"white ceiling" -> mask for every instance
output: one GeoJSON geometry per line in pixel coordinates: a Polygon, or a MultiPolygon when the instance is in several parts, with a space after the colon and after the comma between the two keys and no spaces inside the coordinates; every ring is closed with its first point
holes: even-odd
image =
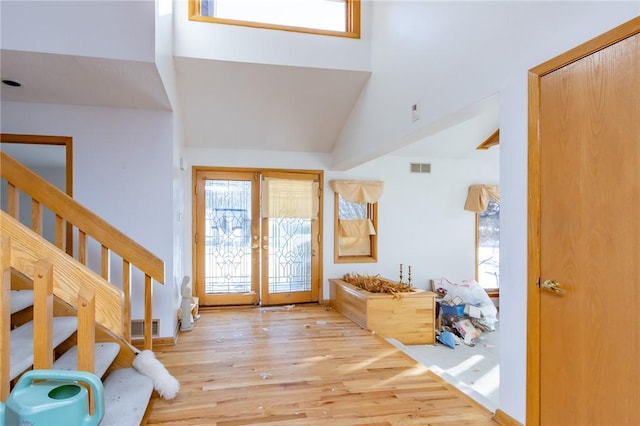
{"type": "Polygon", "coordinates": [[[16,51],[3,49],[0,53],[2,79],[16,80],[23,85],[19,87],[11,87],[3,84],[1,91],[2,101],[29,102],[76,105],[170,110],[171,107],[155,63],[32,52],[16,51]]]}
{"type": "MultiPolygon", "coordinates": [[[[175,61],[178,93],[186,146],[203,147],[329,153],[333,150],[335,142],[369,77],[369,72],[283,66],[195,59],[177,57],[175,61]]],[[[42,53],[1,50],[2,79],[13,79],[23,84],[18,88],[1,85],[1,101],[28,102],[169,110],[171,106],[162,81],[154,63],[83,57],[42,53]]],[[[390,154],[409,157],[462,157],[475,154],[475,148],[498,128],[498,108],[496,103],[470,119],[390,154]]]]}
{"type": "Polygon", "coordinates": [[[330,153],[370,73],[366,72],[284,66],[183,58],[176,58],[177,87],[181,102],[187,146],[330,153]]]}
{"type": "MultiPolygon", "coordinates": [[[[475,148],[492,135],[499,127],[499,105],[497,101],[486,102],[473,117],[395,151],[389,155],[405,157],[450,158],[468,158],[481,155],[483,151],[479,151],[475,148]]],[[[499,146],[491,148],[492,152],[499,150],[499,146]]]]}

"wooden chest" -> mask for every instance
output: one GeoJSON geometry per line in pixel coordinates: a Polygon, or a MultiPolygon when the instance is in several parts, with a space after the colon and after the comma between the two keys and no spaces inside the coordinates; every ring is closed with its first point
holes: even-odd
{"type": "Polygon", "coordinates": [[[329,279],[331,305],[342,314],[363,328],[385,337],[393,338],[404,344],[435,344],[435,293],[419,289],[414,292],[402,293],[399,299],[390,294],[382,293],[371,293],[350,284],[340,279],[329,279]]]}

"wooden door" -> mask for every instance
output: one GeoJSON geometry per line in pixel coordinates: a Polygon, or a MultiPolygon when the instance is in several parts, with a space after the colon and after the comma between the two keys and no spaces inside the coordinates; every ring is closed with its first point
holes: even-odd
{"type": "Polygon", "coordinates": [[[321,293],[321,247],[320,240],[322,221],[321,171],[287,171],[263,169],[225,169],[195,168],[193,177],[195,182],[194,201],[194,288],[202,306],[257,304],[265,306],[310,302],[317,302],[321,293]]]}
{"type": "Polygon", "coordinates": [[[196,272],[195,289],[201,305],[231,305],[256,304],[259,300],[260,235],[259,206],[259,174],[245,171],[222,171],[202,170],[195,172],[195,247],[196,272]]]}
{"type": "Polygon", "coordinates": [[[640,17],[531,70],[529,90],[529,247],[527,425],[637,425],[640,420],[640,193],[640,28],[640,17]]]}
{"type": "Polygon", "coordinates": [[[316,172],[300,173],[265,171],[263,175],[262,192],[262,256],[261,305],[278,305],[319,301],[319,281],[320,201],[320,187],[321,175],[316,172]]]}

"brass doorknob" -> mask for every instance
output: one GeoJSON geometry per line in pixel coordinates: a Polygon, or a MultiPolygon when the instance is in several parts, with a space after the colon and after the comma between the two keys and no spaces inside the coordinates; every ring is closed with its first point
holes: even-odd
{"type": "Polygon", "coordinates": [[[546,280],[542,283],[541,288],[543,289],[554,293],[560,295],[566,294],[566,290],[561,287],[559,283],[554,280],[546,280]]]}

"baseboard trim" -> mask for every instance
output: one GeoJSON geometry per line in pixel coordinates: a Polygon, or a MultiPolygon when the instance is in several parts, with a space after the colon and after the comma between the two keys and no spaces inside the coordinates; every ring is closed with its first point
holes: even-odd
{"type": "MultiPolygon", "coordinates": [[[[177,322],[174,332],[173,336],[163,337],[156,337],[152,338],[152,342],[153,346],[173,346],[177,343],[178,337],[179,326],[179,322],[177,322]]],[[[131,344],[138,349],[143,350],[144,348],[144,339],[142,338],[131,339],[131,344]]]]}
{"type": "Polygon", "coordinates": [[[499,424],[503,426],[523,426],[523,425],[500,409],[497,409],[494,415],[494,420],[499,424]]]}

